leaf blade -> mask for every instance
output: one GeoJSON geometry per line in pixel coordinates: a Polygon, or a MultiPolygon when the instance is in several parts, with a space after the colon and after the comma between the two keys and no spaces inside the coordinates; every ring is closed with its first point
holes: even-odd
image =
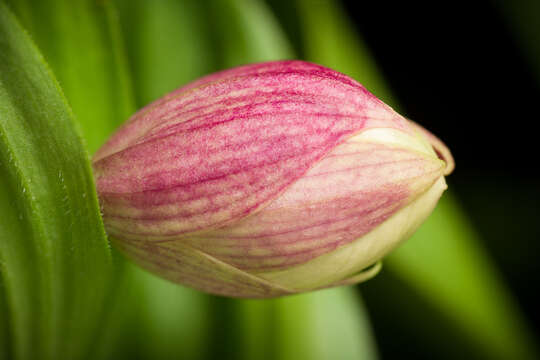
{"type": "Polygon", "coordinates": [[[122,29],[125,35],[127,52],[129,56],[134,87],[138,107],[142,107],[148,103],[215,69],[211,43],[209,37],[205,9],[200,2],[181,0],[161,0],[149,2],[142,0],[129,1],[125,0],[117,0],[122,29]]]}
{"type": "Polygon", "coordinates": [[[378,358],[376,347],[367,313],[359,296],[352,287],[340,287],[342,288],[329,289],[295,297],[279,299],[277,307],[281,310],[277,317],[283,324],[278,335],[280,339],[279,358],[292,360],[301,358],[317,360],[332,359],[356,359],[369,360],[378,358]],[[297,342],[297,333],[305,333],[310,335],[303,337],[304,341],[297,342]]]}
{"type": "Polygon", "coordinates": [[[95,316],[103,310],[110,267],[110,254],[103,227],[87,154],[82,146],[81,137],[74,125],[72,116],[59,87],[38,51],[5,5],[0,4],[0,105],[2,115],[0,119],[0,165],[4,174],[1,200],[2,223],[0,227],[2,270],[10,319],[14,358],[33,358],[54,359],[63,354],[75,359],[82,357],[98,327],[95,316]],[[91,287],[79,287],[83,281],[91,287]]]}
{"type": "Polygon", "coordinates": [[[20,18],[22,23],[30,32],[57,77],[66,95],[80,125],[91,154],[104,142],[106,137],[133,112],[134,106],[128,69],[120,33],[116,11],[111,1],[65,1],[57,0],[38,2],[30,0],[9,0],[8,2],[20,18]]]}
{"type": "Polygon", "coordinates": [[[255,0],[219,0],[211,3],[207,11],[211,18],[213,39],[215,48],[220,50],[216,53],[219,68],[227,68],[249,63],[294,58],[293,50],[270,10],[263,1],[255,0]]]}

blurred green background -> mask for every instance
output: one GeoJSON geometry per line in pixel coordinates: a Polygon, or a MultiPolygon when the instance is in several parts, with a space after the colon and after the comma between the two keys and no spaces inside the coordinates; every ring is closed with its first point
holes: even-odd
{"type": "MultiPolygon", "coordinates": [[[[487,1],[440,4],[322,0],[0,0],[0,49],[0,156],[1,184],[0,203],[0,359],[389,359],[411,357],[418,359],[534,359],[539,357],[540,319],[538,308],[540,225],[537,209],[540,203],[536,106],[540,93],[540,8],[537,1],[487,1]],[[51,243],[50,235],[63,224],[47,224],[45,220],[52,210],[65,203],[52,197],[36,202],[24,195],[18,182],[27,183],[31,192],[34,173],[23,171],[43,160],[30,154],[77,148],[92,154],[123,121],[139,108],[186,83],[208,73],[240,64],[294,57],[320,63],[350,75],[399,112],[430,129],[447,143],[456,158],[457,169],[448,179],[449,189],[426,224],[406,243],[386,259],[381,274],[361,285],[272,300],[235,300],[207,295],[156,278],[107,250],[104,236],[64,233],[65,242],[51,243]],[[62,142],[71,120],[84,139],[71,145],[62,142]],[[41,120],[40,124],[18,128],[9,121],[20,118],[41,120]],[[12,214],[20,208],[31,216],[13,226],[12,214]],[[56,78],[73,113],[63,101],[39,52],[56,78]],[[38,141],[38,134],[50,131],[52,141],[46,144],[38,141]],[[74,248],[92,249],[93,259],[83,252],[71,254],[74,248]],[[22,159],[19,171],[11,166],[11,157],[22,159]],[[43,232],[22,231],[44,223],[43,232]],[[55,107],[37,106],[46,103],[54,100],[55,107]]],[[[73,214],[93,214],[93,227],[101,229],[94,200],[67,205],[64,215],[73,230],[90,226],[68,221],[73,214]]],[[[76,193],[79,179],[90,189],[88,169],[76,179],[66,179],[67,197],[76,193]]],[[[41,179],[56,178],[57,173],[42,169],[41,179]]],[[[50,163],[63,169],[62,159],[50,163]]],[[[86,165],[85,155],[76,158],[86,165]]]]}

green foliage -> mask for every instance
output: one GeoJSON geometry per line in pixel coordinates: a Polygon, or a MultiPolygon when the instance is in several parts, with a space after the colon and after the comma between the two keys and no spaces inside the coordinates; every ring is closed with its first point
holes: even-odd
{"type": "Polygon", "coordinates": [[[210,17],[211,21],[209,23],[219,69],[250,63],[282,59],[293,58],[293,52],[276,20],[263,0],[217,0],[206,3],[206,12],[210,17]]]}
{"type": "Polygon", "coordinates": [[[56,75],[82,128],[89,149],[92,154],[105,140],[104,134],[109,134],[133,112],[134,107],[131,95],[131,85],[126,73],[127,68],[118,26],[117,15],[109,1],[94,1],[88,0],[74,1],[54,0],[44,1],[22,0],[9,0],[8,2],[32,36],[56,75]]]}
{"type": "Polygon", "coordinates": [[[322,360],[327,359],[346,359],[368,360],[377,358],[374,340],[371,334],[371,329],[363,303],[359,301],[358,295],[350,288],[337,288],[304,295],[280,299],[276,303],[278,311],[278,319],[276,335],[280,340],[276,358],[287,360],[300,359],[322,360]],[[305,335],[299,338],[295,335],[300,333],[305,335]]]}
{"type": "Polygon", "coordinates": [[[140,0],[118,0],[120,18],[130,62],[137,104],[141,107],[188,82],[215,70],[215,61],[212,51],[213,47],[209,39],[208,16],[205,12],[203,2],[184,0],[158,0],[154,1],[140,0]]]}
{"type": "Polygon", "coordinates": [[[88,351],[99,329],[108,287],[108,273],[111,269],[110,254],[99,212],[88,156],[60,88],[34,45],[4,4],[0,4],[0,117],[0,245],[2,285],[2,307],[8,311],[0,316],[5,319],[3,333],[8,335],[3,352],[13,359],[35,359],[82,358],[88,351]]]}

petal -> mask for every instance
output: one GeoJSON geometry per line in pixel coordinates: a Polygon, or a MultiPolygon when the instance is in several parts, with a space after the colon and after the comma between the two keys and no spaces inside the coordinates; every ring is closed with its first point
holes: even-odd
{"type": "Polygon", "coordinates": [[[423,221],[429,216],[446,187],[445,179],[441,176],[429,189],[412,202],[394,214],[384,222],[362,237],[354,241],[303,264],[288,269],[258,274],[258,276],[271,282],[295,291],[306,291],[322,287],[335,286],[341,285],[343,281],[347,282],[350,277],[373,264],[391,251],[413,234],[423,221]]]}
{"type": "MultiPolygon", "coordinates": [[[[228,226],[193,236],[162,243],[163,246],[171,246],[175,243],[186,243],[238,268],[261,274],[270,271],[284,269],[304,263],[354,241],[368,233],[430,188],[442,175],[444,164],[433,155],[387,142],[387,135],[383,143],[377,142],[379,135],[372,135],[369,130],[347,140],[338,146],[281,195],[260,212],[228,226]]],[[[404,135],[414,142],[414,137],[404,135]]]]}
{"type": "Polygon", "coordinates": [[[184,245],[180,245],[173,248],[165,248],[153,243],[138,241],[131,242],[123,240],[119,241],[113,239],[114,244],[131,259],[143,267],[171,281],[187,285],[199,290],[220,295],[245,298],[263,298],[274,297],[293,293],[292,291],[251,274],[244,272],[233,267],[197,250],[184,245]]]}
{"type": "Polygon", "coordinates": [[[437,137],[429,131],[420,125],[410,120],[409,121],[410,125],[416,130],[424,136],[426,140],[428,140],[431,145],[439,158],[445,162],[446,164],[444,175],[449,175],[454,170],[455,166],[455,162],[453,157],[448,147],[437,137]]]}
{"type": "Polygon", "coordinates": [[[226,225],[260,211],[301,177],[335,147],[356,133],[374,127],[393,128],[403,132],[410,131],[406,121],[353,80],[326,68],[304,62],[290,61],[247,66],[213,75],[168,96],[138,113],[104,148],[94,160],[94,168],[108,233],[127,239],[161,240],[178,238],[196,232],[226,225]]]}
{"type": "Polygon", "coordinates": [[[165,118],[168,124],[186,121],[186,117],[177,116],[178,109],[186,104],[185,98],[197,100],[193,102],[187,101],[187,105],[192,109],[197,109],[204,105],[204,100],[212,99],[201,99],[198,89],[211,88],[237,80],[276,75],[301,74],[307,77],[311,75],[316,78],[324,78],[331,79],[361,90],[372,96],[363,86],[347,76],[327,68],[303,61],[291,60],[289,61],[277,61],[246,65],[229,69],[208,75],[190,83],[172,92],[157,100],[140,110],[109,139],[106,144],[101,147],[95,155],[93,160],[96,161],[124,149],[140,140],[146,133],[157,126],[163,126],[165,118]]]}

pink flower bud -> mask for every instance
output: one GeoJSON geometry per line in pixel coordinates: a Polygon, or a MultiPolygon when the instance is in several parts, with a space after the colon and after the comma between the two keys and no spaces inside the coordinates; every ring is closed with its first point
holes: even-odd
{"type": "Polygon", "coordinates": [[[432,210],[445,188],[444,173],[452,167],[451,154],[441,142],[422,128],[406,120],[349,77],[324,67],[300,61],[280,61],[239,67],[207,76],[167,95],[137,112],[95,155],[93,165],[106,228],[115,243],[127,256],[151,271],[173,281],[212,293],[238,297],[271,297],[358,282],[376,271],[363,272],[412,234],[432,210]]]}

